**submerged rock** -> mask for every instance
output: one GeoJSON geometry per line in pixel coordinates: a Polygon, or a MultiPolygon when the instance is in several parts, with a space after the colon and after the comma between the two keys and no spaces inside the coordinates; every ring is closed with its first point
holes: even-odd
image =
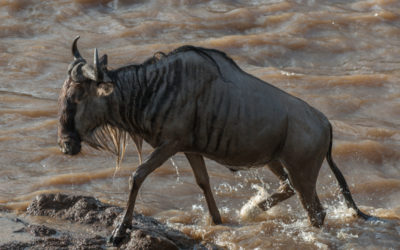
{"type": "Polygon", "coordinates": [[[77,222],[85,224],[100,224],[107,227],[112,226],[116,217],[123,212],[123,209],[119,207],[109,205],[101,202],[93,197],[85,196],[68,195],[59,193],[57,194],[43,194],[36,197],[27,209],[27,215],[46,216],[63,219],[73,222],[77,222]]]}
{"type": "MultiPolygon", "coordinates": [[[[117,217],[122,215],[123,209],[119,207],[109,205],[101,202],[93,197],[61,194],[43,194],[36,197],[27,209],[26,215],[45,216],[70,221],[72,224],[77,223],[92,227],[92,233],[81,234],[62,229],[55,229],[48,225],[37,225],[26,222],[16,218],[14,223],[18,223],[23,227],[15,231],[10,238],[16,239],[7,243],[0,245],[0,249],[102,249],[110,247],[107,243],[107,235],[110,235],[113,228],[120,219],[117,217]],[[27,241],[18,241],[18,234],[30,234],[33,240],[27,241]],[[102,236],[96,234],[100,228],[106,231],[102,236]]],[[[177,230],[173,229],[151,217],[135,214],[133,221],[132,229],[128,230],[126,238],[119,249],[219,249],[215,245],[207,243],[200,243],[177,230]]]]}

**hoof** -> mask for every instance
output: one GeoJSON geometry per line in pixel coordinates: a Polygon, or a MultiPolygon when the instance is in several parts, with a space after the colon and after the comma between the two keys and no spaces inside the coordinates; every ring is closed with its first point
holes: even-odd
{"type": "Polygon", "coordinates": [[[123,236],[116,236],[112,235],[109,239],[109,241],[108,242],[114,246],[117,247],[121,244],[125,237],[123,236]]]}
{"type": "Polygon", "coordinates": [[[110,243],[114,246],[119,246],[125,238],[126,236],[126,231],[128,227],[126,225],[122,224],[121,224],[115,228],[110,237],[108,241],[110,243]]]}
{"type": "Polygon", "coordinates": [[[310,217],[310,222],[312,226],[317,228],[321,228],[324,222],[325,216],[326,216],[326,212],[324,211],[320,211],[322,212],[317,213],[315,217],[310,217]]]}
{"type": "Polygon", "coordinates": [[[215,218],[213,218],[213,222],[215,225],[219,225],[222,224],[222,220],[220,216],[219,216],[215,218]]]}

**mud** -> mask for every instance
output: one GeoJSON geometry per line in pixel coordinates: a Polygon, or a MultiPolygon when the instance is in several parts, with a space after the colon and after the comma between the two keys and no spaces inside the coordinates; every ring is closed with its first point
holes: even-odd
{"type": "MultiPolygon", "coordinates": [[[[116,248],[108,243],[108,238],[123,212],[122,208],[106,204],[90,196],[84,196],[70,195],[58,193],[59,194],[43,194],[36,197],[29,206],[26,213],[18,215],[8,214],[4,213],[0,215],[1,225],[12,224],[12,227],[19,227],[19,229],[8,232],[8,235],[1,235],[7,239],[0,241],[0,250],[15,249],[101,249],[116,248]],[[49,223],[35,224],[35,217],[49,218],[53,218],[67,223],[71,223],[69,229],[63,228],[52,228],[46,225],[49,223]],[[81,227],[86,226],[86,233],[76,233],[75,227],[81,227]]],[[[190,238],[181,232],[171,228],[151,217],[138,214],[134,215],[132,230],[128,230],[126,237],[119,247],[119,249],[194,249],[220,249],[215,245],[204,242],[199,242],[190,238]]]]}

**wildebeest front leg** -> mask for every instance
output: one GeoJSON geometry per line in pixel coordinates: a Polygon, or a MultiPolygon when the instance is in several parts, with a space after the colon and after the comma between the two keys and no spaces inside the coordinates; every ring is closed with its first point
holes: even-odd
{"type": "Polygon", "coordinates": [[[140,165],[137,169],[132,175],[130,179],[130,188],[131,188],[127,204],[127,207],[123,218],[119,225],[115,228],[111,236],[110,241],[114,245],[118,245],[124,238],[126,233],[126,229],[131,227],[133,214],[135,203],[136,198],[140,187],[143,182],[148,175],[163,164],[167,160],[177,152],[174,145],[169,144],[165,144],[156,148],[144,163],[140,165]]]}
{"type": "Polygon", "coordinates": [[[222,222],[220,214],[215,201],[210,187],[209,178],[203,157],[199,154],[185,153],[186,156],[193,170],[196,181],[199,186],[203,191],[205,196],[209,211],[213,221],[216,224],[221,224],[222,222]]]}
{"type": "Polygon", "coordinates": [[[270,196],[265,200],[258,203],[258,206],[265,211],[269,209],[274,206],[280,202],[285,200],[293,196],[295,192],[294,191],[290,184],[289,178],[287,173],[285,172],[282,164],[278,161],[274,161],[270,163],[269,162],[268,166],[273,173],[279,178],[280,182],[280,186],[276,192],[270,196]]]}

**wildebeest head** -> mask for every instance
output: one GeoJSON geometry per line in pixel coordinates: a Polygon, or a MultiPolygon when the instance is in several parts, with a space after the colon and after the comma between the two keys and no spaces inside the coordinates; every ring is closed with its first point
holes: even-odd
{"type": "Polygon", "coordinates": [[[101,128],[104,137],[104,133],[115,138],[117,132],[107,125],[106,119],[108,110],[107,107],[107,99],[113,92],[114,86],[107,70],[107,57],[105,54],[100,60],[97,49],[94,50],[94,61],[93,65],[89,64],[81,55],[77,47],[78,35],[73,42],[72,47],[72,53],[75,60],[68,66],[68,76],[62,88],[59,99],[58,143],[63,153],[73,155],[79,153],[81,149],[81,141],[85,141],[90,145],[96,148],[106,148],[103,137],[98,135],[98,128],[101,128]]]}

